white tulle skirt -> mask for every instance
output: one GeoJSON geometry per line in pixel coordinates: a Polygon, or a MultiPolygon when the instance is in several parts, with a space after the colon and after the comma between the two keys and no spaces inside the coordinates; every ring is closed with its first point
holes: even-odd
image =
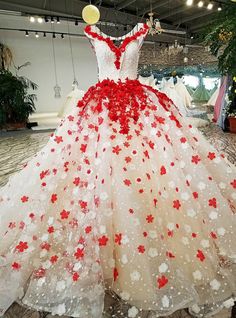
{"type": "Polygon", "coordinates": [[[19,300],[27,306],[61,315],[85,318],[101,318],[103,309],[104,294],[107,289],[112,290],[125,302],[131,305],[127,317],[136,317],[140,309],[153,311],[158,315],[164,316],[187,306],[197,317],[207,317],[220,310],[225,305],[232,306],[236,288],[235,268],[236,254],[235,235],[236,221],[235,213],[236,199],[236,170],[223,156],[215,151],[195,128],[186,124],[171,101],[164,95],[134,81],[123,83],[101,82],[87,92],[77,108],[64,119],[45,147],[18,173],[11,177],[7,185],[0,190],[0,308],[2,315],[14,301],[19,300]]]}

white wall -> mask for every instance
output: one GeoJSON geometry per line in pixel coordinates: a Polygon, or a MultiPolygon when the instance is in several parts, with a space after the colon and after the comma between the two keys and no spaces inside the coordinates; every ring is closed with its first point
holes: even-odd
{"type": "MultiPolygon", "coordinates": [[[[0,41],[9,46],[13,52],[15,65],[21,65],[28,61],[32,64],[24,69],[18,74],[24,75],[33,81],[38,84],[39,88],[36,92],[38,99],[36,103],[37,108],[36,112],[57,112],[63,104],[67,95],[71,90],[73,78],[72,64],[70,51],[69,40],[66,35],[64,41],[60,37],[54,39],[58,80],[58,84],[62,89],[61,93],[62,97],[57,100],[54,95],[55,78],[52,45],[52,36],[48,34],[45,39],[40,34],[40,38],[36,39],[34,33],[27,38],[23,32],[15,31],[4,31],[0,30],[0,41]]],[[[88,40],[85,38],[71,37],[76,75],[80,89],[85,90],[90,86],[97,82],[97,68],[95,55],[88,40]]],[[[17,17],[0,15],[0,27],[11,28],[16,28],[44,30],[51,30],[52,27],[50,23],[40,25],[37,23],[31,24],[27,18],[23,17],[17,17]]],[[[67,32],[67,23],[65,22],[58,25],[54,23],[55,31],[62,32],[67,32]]],[[[70,23],[70,33],[83,34],[83,27],[76,27],[70,23]]]]}

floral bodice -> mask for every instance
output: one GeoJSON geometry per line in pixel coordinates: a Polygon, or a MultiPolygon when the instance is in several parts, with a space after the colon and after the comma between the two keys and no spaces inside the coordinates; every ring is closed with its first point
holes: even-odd
{"type": "Polygon", "coordinates": [[[95,51],[97,59],[98,66],[99,80],[110,79],[117,81],[119,79],[123,81],[127,78],[133,80],[137,78],[137,72],[139,56],[139,52],[142,45],[144,39],[147,34],[148,30],[148,26],[142,23],[138,23],[135,27],[131,32],[120,38],[110,37],[103,33],[95,26],[87,26],[85,29],[85,34],[90,40],[95,51]],[[116,40],[122,41],[120,45],[116,46],[113,41],[116,40]]]}

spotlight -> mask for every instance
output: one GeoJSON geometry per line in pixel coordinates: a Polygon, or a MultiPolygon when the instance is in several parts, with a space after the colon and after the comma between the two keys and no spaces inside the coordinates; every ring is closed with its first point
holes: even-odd
{"type": "Polygon", "coordinates": [[[220,11],[222,11],[222,5],[221,4],[219,5],[217,10],[220,11]]]}
{"type": "Polygon", "coordinates": [[[64,39],[64,34],[61,34],[61,38],[64,39]]]}
{"type": "Polygon", "coordinates": [[[38,23],[41,23],[39,24],[43,23],[43,18],[42,17],[38,17],[37,19],[38,23]]]}
{"type": "Polygon", "coordinates": [[[51,17],[51,23],[53,24],[54,23],[54,19],[52,15],[51,17]]]}
{"type": "Polygon", "coordinates": [[[199,1],[198,3],[198,7],[201,8],[203,7],[204,3],[203,1],[199,1]]]}
{"type": "Polygon", "coordinates": [[[25,31],[25,36],[28,37],[29,37],[29,32],[27,31],[25,31]]]}
{"type": "Polygon", "coordinates": [[[37,38],[39,38],[39,35],[37,31],[35,34],[36,39],[37,38]]]}
{"type": "Polygon", "coordinates": [[[75,25],[78,26],[78,20],[75,20],[75,25]]]}
{"type": "Polygon", "coordinates": [[[190,38],[193,39],[194,39],[194,36],[192,34],[190,38]]]}
{"type": "Polygon", "coordinates": [[[43,35],[43,37],[46,37],[46,32],[44,32],[43,35]]]}
{"type": "Polygon", "coordinates": [[[210,1],[207,7],[208,10],[212,10],[213,8],[213,3],[211,2],[210,1]]]}
{"type": "Polygon", "coordinates": [[[29,19],[31,23],[34,23],[35,21],[35,17],[31,16],[29,19]]]}
{"type": "Polygon", "coordinates": [[[60,24],[60,18],[58,16],[56,19],[56,23],[59,24],[60,24]]]}
{"type": "Polygon", "coordinates": [[[46,15],[44,19],[46,24],[47,22],[48,24],[49,20],[47,16],[46,15]]]}
{"type": "Polygon", "coordinates": [[[53,34],[53,38],[55,39],[56,38],[56,34],[54,32],[53,34]]]}
{"type": "Polygon", "coordinates": [[[187,0],[186,3],[187,6],[192,6],[193,4],[193,0],[187,0]]]}

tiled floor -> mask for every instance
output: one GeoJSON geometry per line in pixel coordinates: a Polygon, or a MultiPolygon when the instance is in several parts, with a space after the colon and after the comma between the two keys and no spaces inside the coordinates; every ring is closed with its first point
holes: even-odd
{"type": "MultiPolygon", "coordinates": [[[[21,131],[23,132],[1,133],[0,136],[0,186],[5,184],[10,176],[15,172],[21,168],[23,162],[27,161],[31,157],[41,148],[45,145],[49,137],[50,131],[34,133],[27,131],[21,131]]],[[[232,163],[236,164],[236,135],[222,132],[223,131],[212,123],[211,125],[202,129],[203,132],[207,139],[220,151],[224,152],[228,158],[232,163]]],[[[53,318],[49,313],[41,313],[24,308],[15,303],[7,312],[4,316],[4,318],[53,318]]],[[[115,313],[111,313],[111,309],[114,305],[107,294],[105,304],[106,302],[104,318],[126,318],[126,316],[119,314],[119,310],[115,313]]],[[[169,318],[189,318],[191,317],[184,309],[168,317],[169,318]]],[[[221,312],[214,317],[221,318],[229,318],[230,316],[229,310],[224,312],[221,312]]],[[[146,313],[139,316],[141,318],[155,318],[146,313]]],[[[233,312],[231,318],[236,318],[236,314],[233,312]]]]}

